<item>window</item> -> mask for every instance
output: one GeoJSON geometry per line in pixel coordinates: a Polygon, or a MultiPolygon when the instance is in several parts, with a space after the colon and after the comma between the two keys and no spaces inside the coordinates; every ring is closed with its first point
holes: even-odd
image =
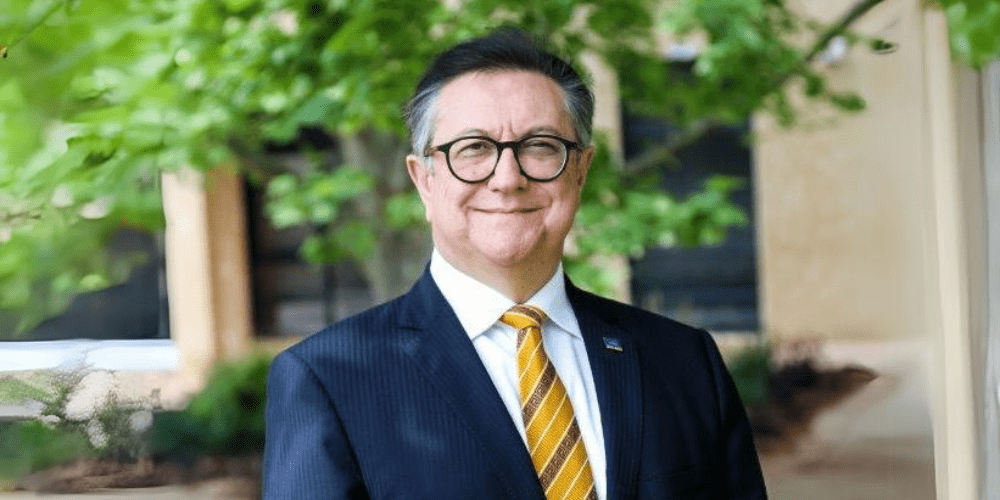
{"type": "MultiPolygon", "coordinates": [[[[662,165],[663,189],[679,199],[699,191],[707,178],[720,174],[739,177],[745,180],[744,186],[733,194],[732,201],[744,210],[750,222],[746,227],[731,229],[724,242],[717,246],[694,248],[650,248],[643,258],[632,262],[631,292],[634,302],[641,307],[695,325],[715,331],[725,330],[754,331],[758,328],[756,257],[751,171],[752,155],[746,139],[750,127],[749,120],[740,126],[712,128],[698,140],[681,149],[676,156],[680,167],[662,165]]],[[[624,113],[625,154],[627,159],[641,154],[645,144],[664,139],[675,129],[663,120],[636,117],[624,113]]]]}

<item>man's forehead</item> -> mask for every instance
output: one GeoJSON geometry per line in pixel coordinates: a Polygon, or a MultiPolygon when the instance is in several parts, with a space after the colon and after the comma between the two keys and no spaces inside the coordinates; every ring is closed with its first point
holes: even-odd
{"type": "Polygon", "coordinates": [[[493,119],[514,119],[520,127],[519,133],[526,134],[531,132],[557,134],[571,133],[572,122],[567,109],[563,91],[556,81],[541,73],[521,70],[497,70],[485,72],[468,73],[452,80],[443,87],[437,103],[437,125],[448,124],[448,134],[480,132],[489,132],[493,119]]]}
{"type": "Polygon", "coordinates": [[[531,70],[519,69],[495,69],[489,70],[469,72],[456,76],[445,83],[441,93],[454,92],[459,89],[464,90],[484,90],[494,88],[500,84],[516,81],[520,82],[528,80],[533,81],[532,87],[538,90],[544,89],[554,91],[561,96],[562,92],[557,81],[543,73],[531,70]]]}

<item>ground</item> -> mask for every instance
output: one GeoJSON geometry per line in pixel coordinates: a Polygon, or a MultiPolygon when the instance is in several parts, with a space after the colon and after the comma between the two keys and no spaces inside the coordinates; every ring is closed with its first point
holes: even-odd
{"type": "MultiPolygon", "coordinates": [[[[865,440],[841,447],[833,445],[820,457],[812,461],[799,461],[786,456],[763,457],[763,466],[771,500],[933,500],[935,496],[932,448],[929,439],[891,438],[865,440]]],[[[1,500],[245,500],[245,485],[233,480],[216,479],[200,482],[191,486],[172,486],[148,488],[109,490],[78,494],[41,494],[25,492],[0,493],[1,500]]]]}
{"type": "MultiPolygon", "coordinates": [[[[936,497],[933,446],[924,382],[926,378],[922,361],[927,353],[921,343],[891,342],[876,344],[827,345],[813,354],[827,361],[827,366],[861,365],[872,368],[879,376],[863,384],[833,405],[826,405],[822,413],[798,430],[798,438],[792,443],[780,443],[762,455],[762,465],[771,500],[931,500],[936,497]]],[[[245,500],[252,497],[254,486],[246,479],[216,478],[196,482],[190,485],[107,490],[76,494],[42,494],[27,492],[0,493],[0,500],[110,500],[115,499],[150,500],[245,500]]]]}

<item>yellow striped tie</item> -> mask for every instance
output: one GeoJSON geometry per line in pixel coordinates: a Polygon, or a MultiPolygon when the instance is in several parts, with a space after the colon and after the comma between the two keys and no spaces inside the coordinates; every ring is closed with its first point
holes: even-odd
{"type": "Polygon", "coordinates": [[[545,313],[536,307],[527,305],[517,305],[504,314],[501,321],[519,330],[517,342],[517,361],[522,413],[530,455],[548,500],[597,500],[593,478],[580,431],[564,386],[559,378],[542,345],[541,325],[545,318],[545,313]]]}

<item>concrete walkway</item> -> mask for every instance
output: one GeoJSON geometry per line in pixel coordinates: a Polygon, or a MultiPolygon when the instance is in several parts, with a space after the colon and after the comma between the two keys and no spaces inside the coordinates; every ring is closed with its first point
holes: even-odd
{"type": "Polygon", "coordinates": [[[771,500],[932,500],[936,499],[932,442],[928,439],[896,437],[892,438],[867,440],[842,447],[834,446],[824,450],[820,457],[790,460],[786,457],[767,460],[762,464],[771,500]]]}
{"type": "Polygon", "coordinates": [[[912,340],[871,343],[827,343],[817,347],[816,358],[832,366],[859,365],[874,369],[880,376],[859,392],[814,421],[811,437],[793,454],[768,458],[763,464],[765,475],[772,500],[896,500],[931,500],[936,499],[933,436],[927,387],[930,357],[925,343],[912,340]]]}

